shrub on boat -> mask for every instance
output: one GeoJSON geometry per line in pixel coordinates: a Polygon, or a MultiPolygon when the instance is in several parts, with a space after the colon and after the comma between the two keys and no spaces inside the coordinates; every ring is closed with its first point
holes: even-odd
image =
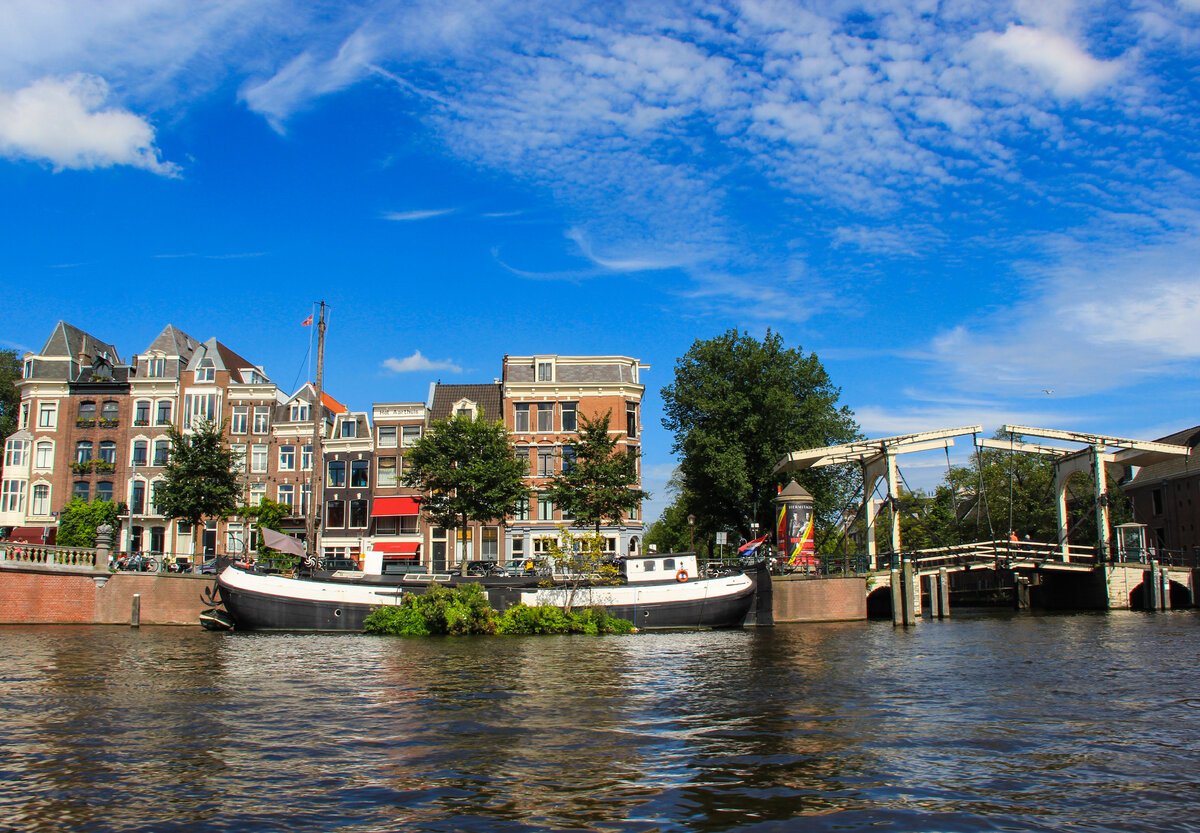
{"type": "Polygon", "coordinates": [[[481,586],[475,583],[452,587],[437,585],[422,594],[406,594],[399,605],[382,607],[369,614],[364,622],[364,631],[370,634],[425,636],[439,634],[459,635],[500,633],[512,635],[581,633],[589,634],[631,633],[634,629],[632,622],[610,616],[601,606],[567,612],[558,607],[546,605],[532,607],[522,604],[515,605],[500,615],[491,607],[481,586]]]}

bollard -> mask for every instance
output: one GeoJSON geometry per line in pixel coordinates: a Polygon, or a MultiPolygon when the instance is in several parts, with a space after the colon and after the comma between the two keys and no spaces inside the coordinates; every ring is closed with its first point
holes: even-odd
{"type": "Polygon", "coordinates": [[[939,618],[948,618],[950,615],[949,594],[950,590],[949,585],[949,571],[944,567],[939,569],[938,577],[939,611],[939,618]]]}
{"type": "Polygon", "coordinates": [[[140,594],[133,594],[131,602],[131,628],[140,628],[140,594]]]}
{"type": "Polygon", "coordinates": [[[929,612],[932,619],[941,619],[940,602],[941,601],[938,583],[939,576],[936,574],[931,574],[925,577],[929,593],[929,612]]]}

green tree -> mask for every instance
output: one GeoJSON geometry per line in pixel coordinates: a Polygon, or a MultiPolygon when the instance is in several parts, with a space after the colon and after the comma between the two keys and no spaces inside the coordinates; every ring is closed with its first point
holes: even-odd
{"type": "MultiPolygon", "coordinates": [[[[293,513],[289,505],[263,497],[257,505],[240,507],[238,515],[255,520],[257,528],[254,548],[261,552],[270,553],[272,565],[284,569],[290,568],[298,559],[290,555],[282,555],[265,545],[261,530],[266,529],[281,531],[282,521],[293,513]]],[[[247,549],[250,549],[250,542],[247,542],[247,549]]]]}
{"type": "MultiPolygon", "coordinates": [[[[0,350],[0,446],[17,429],[20,400],[20,392],[15,383],[22,377],[20,357],[14,349],[0,350]]],[[[3,459],[0,457],[0,471],[2,471],[3,459]]]]}
{"type": "Polygon", "coordinates": [[[620,432],[610,434],[611,411],[593,419],[581,413],[579,438],[573,446],[574,460],[543,492],[581,526],[593,527],[598,537],[601,525],[606,521],[619,525],[626,514],[638,507],[650,495],[636,486],[638,481],[637,464],[638,452],[634,450],[617,451],[616,446],[622,436],[620,432]]]}
{"type": "Polygon", "coordinates": [[[156,503],[162,515],[191,524],[194,538],[198,533],[200,524],[206,518],[225,519],[236,511],[241,491],[241,485],[234,470],[239,459],[226,443],[220,426],[208,421],[199,421],[190,434],[181,433],[175,426],[168,427],[168,438],[171,445],[163,480],[156,493],[156,503]]]}
{"type": "Polygon", "coordinates": [[[563,608],[567,614],[571,613],[578,590],[583,586],[614,584],[620,580],[620,571],[617,565],[604,550],[604,540],[599,531],[575,534],[565,527],[560,527],[559,537],[551,540],[548,554],[554,559],[555,573],[562,576],[561,583],[566,589],[563,608]]]}
{"type": "MultiPolygon", "coordinates": [[[[518,460],[503,422],[488,421],[481,410],[476,416],[456,415],[434,422],[407,453],[403,483],[407,486],[423,491],[422,512],[431,523],[447,528],[466,530],[469,522],[501,521],[514,512],[529,495],[524,483],[526,463],[518,460]]],[[[466,571],[466,539],[463,535],[462,569],[466,571]]]]}
{"type": "MultiPolygon", "coordinates": [[[[769,330],[761,342],[733,328],[714,338],[697,341],[676,363],[673,383],[663,388],[664,426],[674,434],[673,451],[679,457],[683,483],[684,508],[696,517],[696,542],[708,541],[716,531],[732,530],[749,539],[753,521],[763,533],[774,528],[774,495],[789,477],[772,471],[787,452],[848,442],[860,438],[851,410],[838,404],[841,389],[834,387],[817,356],[784,346],[781,336],[769,330]]],[[[846,469],[820,468],[798,472],[795,477],[813,496],[818,527],[828,527],[853,494],[857,483],[846,469]]]]}
{"type": "Polygon", "coordinates": [[[125,504],[102,500],[88,501],[75,497],[64,508],[59,516],[56,544],[60,546],[79,547],[94,547],[96,542],[96,529],[106,523],[114,529],[114,542],[121,516],[125,511],[125,504]]]}

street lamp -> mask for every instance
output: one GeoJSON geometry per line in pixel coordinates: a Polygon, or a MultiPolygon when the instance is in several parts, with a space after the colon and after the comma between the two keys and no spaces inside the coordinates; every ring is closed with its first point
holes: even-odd
{"type": "Polygon", "coordinates": [[[689,528],[689,551],[693,552],[695,551],[694,544],[694,535],[695,515],[690,513],[687,517],[689,528]]]}

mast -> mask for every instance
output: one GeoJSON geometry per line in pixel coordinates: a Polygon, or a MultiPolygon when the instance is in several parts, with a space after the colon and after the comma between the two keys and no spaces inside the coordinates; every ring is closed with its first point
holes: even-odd
{"type": "Polygon", "coordinates": [[[325,316],[325,303],[321,300],[318,327],[318,342],[315,396],[311,411],[313,423],[312,454],[310,464],[310,503],[308,508],[307,531],[313,558],[320,560],[319,537],[320,521],[317,508],[323,504],[323,456],[321,444],[321,428],[323,421],[323,370],[324,338],[326,329],[325,316]]]}

